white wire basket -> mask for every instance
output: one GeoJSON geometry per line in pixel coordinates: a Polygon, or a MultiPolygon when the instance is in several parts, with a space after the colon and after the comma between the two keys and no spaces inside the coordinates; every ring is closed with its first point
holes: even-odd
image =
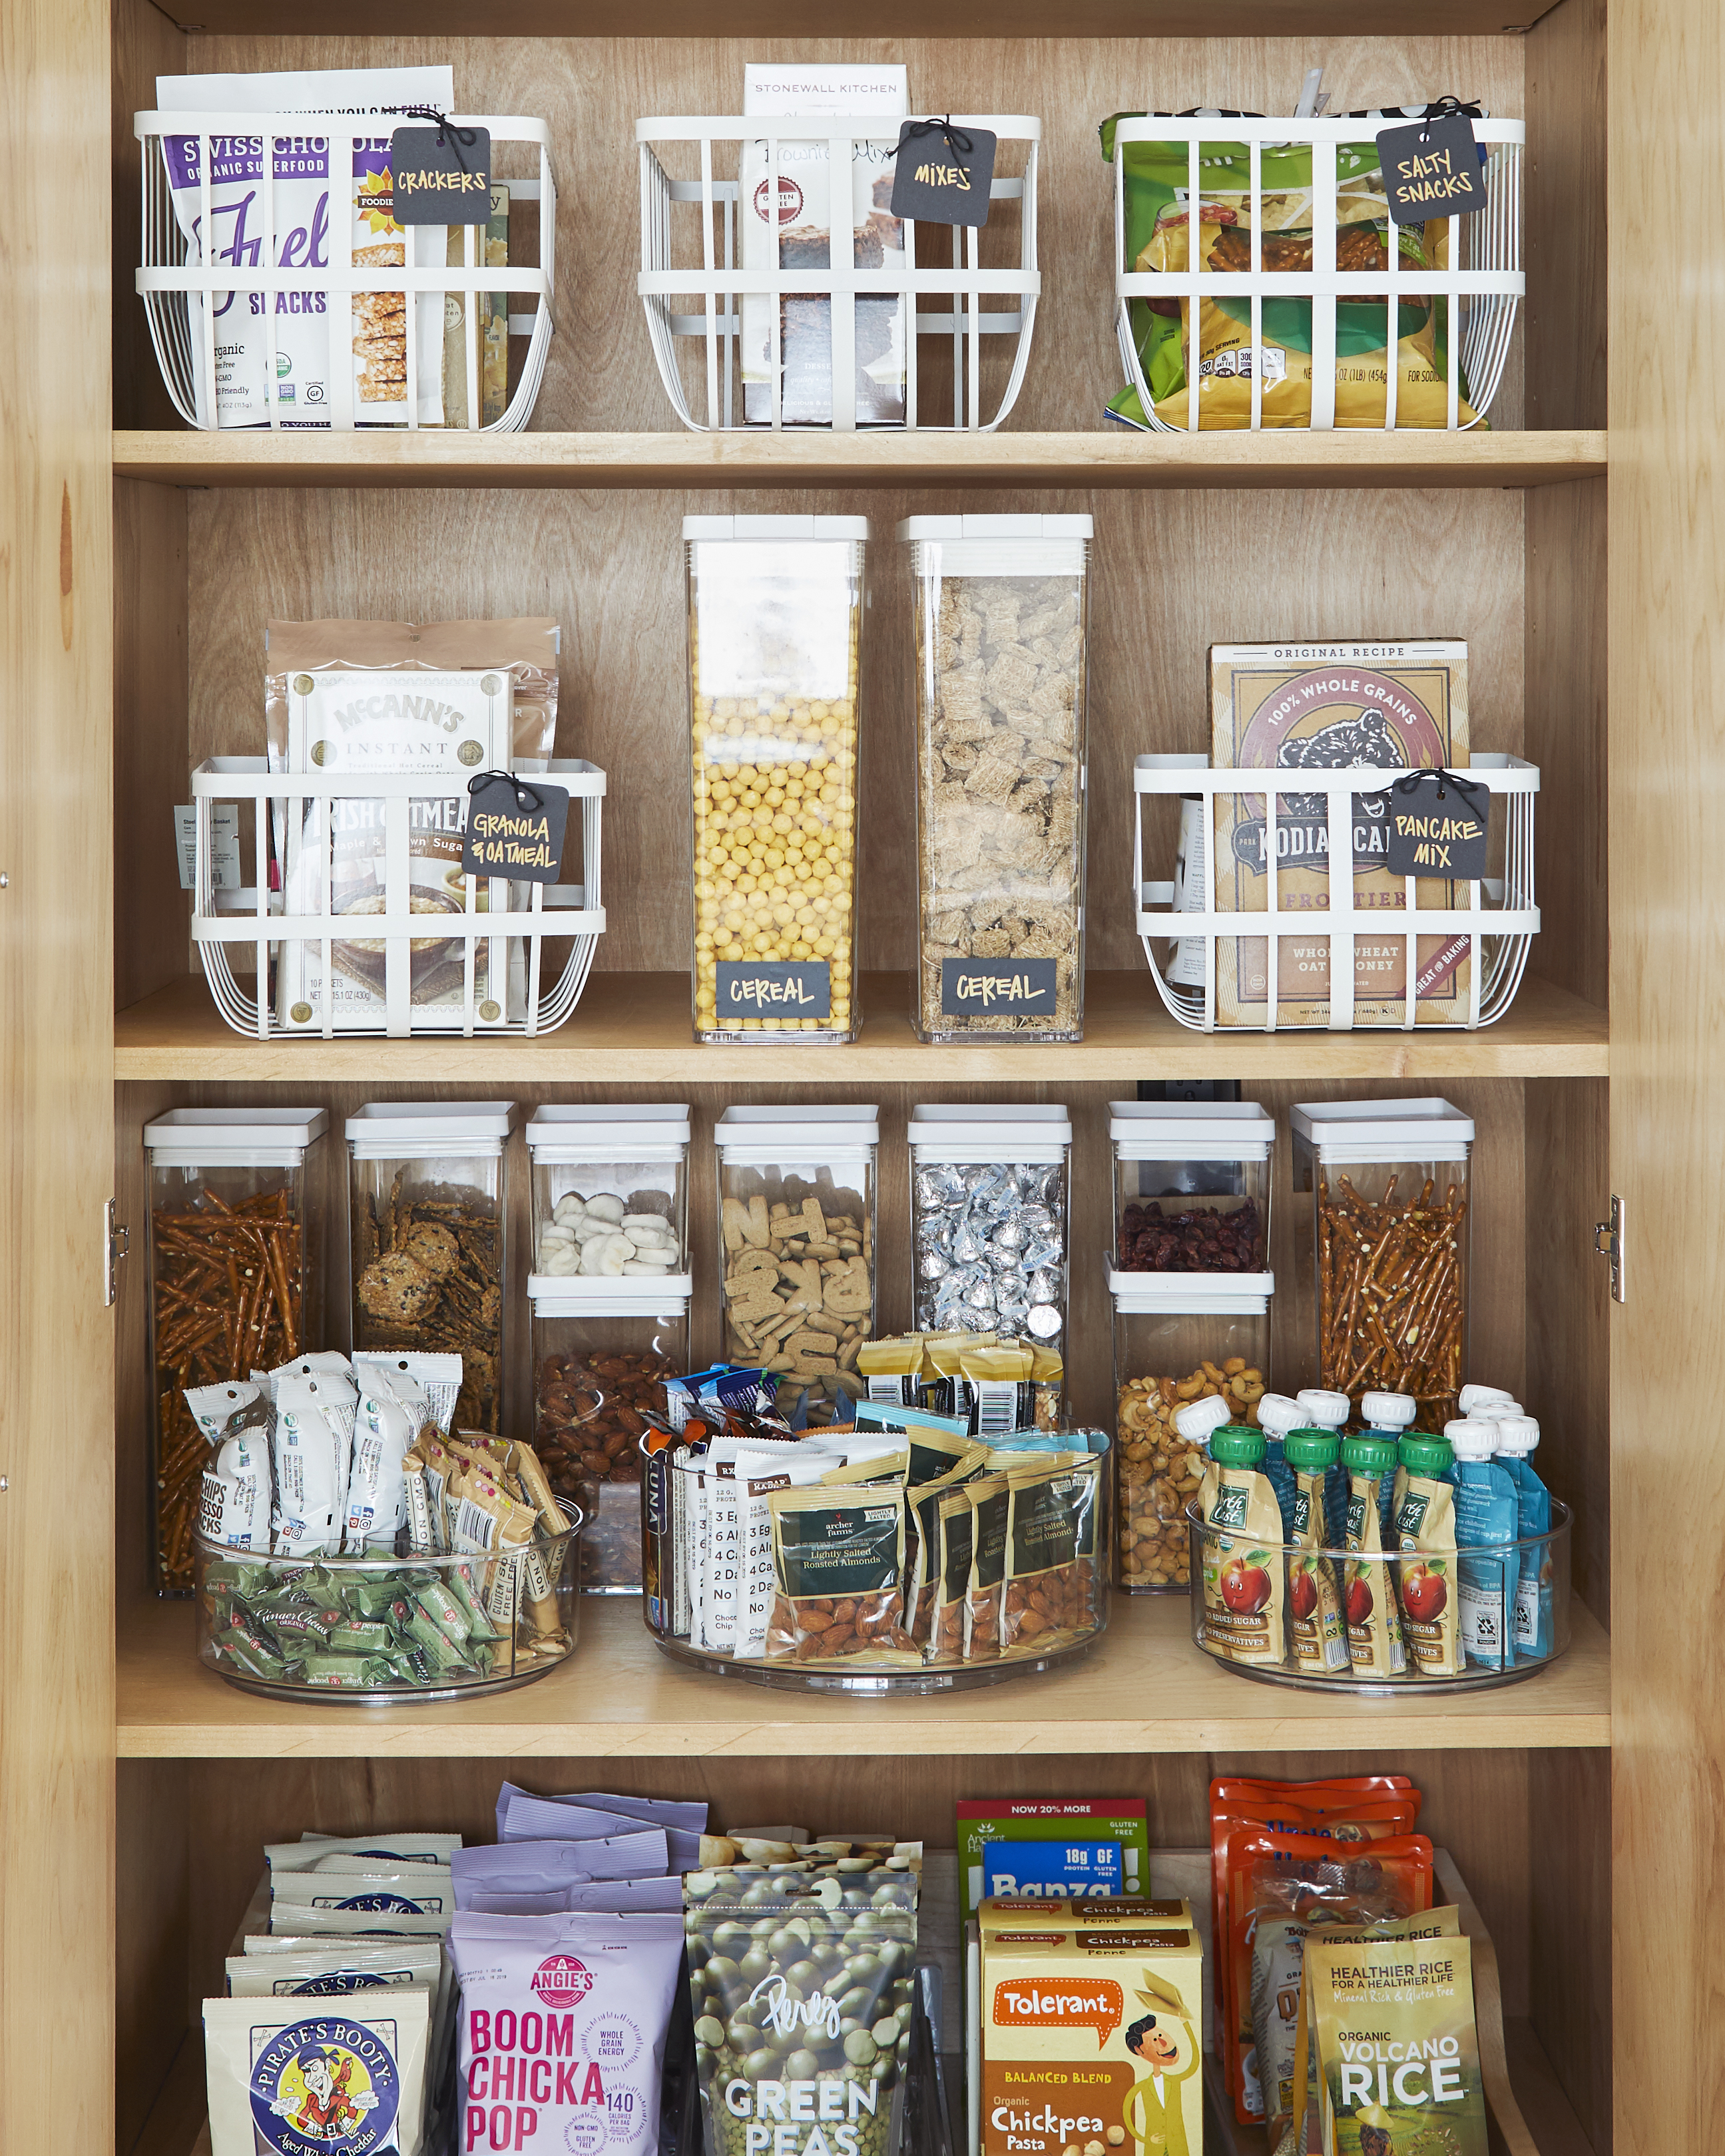
{"type": "Polygon", "coordinates": [[[1420,904],[1420,878],[1405,878],[1402,911],[1356,906],[1353,797],[1382,791],[1409,775],[1404,768],[1303,769],[1283,788],[1266,792],[1271,773],[1261,767],[1217,769],[1200,754],[1143,755],[1135,761],[1134,895],[1140,938],[1162,1001],[1180,1024],[1195,1030],[1218,1029],[1218,942],[1235,937],[1267,942],[1266,993],[1261,1029],[1277,1030],[1280,994],[1279,944],[1285,936],[1329,938],[1327,1029],[1442,1027],[1477,1029],[1504,1016],[1520,984],[1541,915],[1534,900],[1534,799],[1541,783],[1538,767],[1516,756],[1476,752],[1464,775],[1490,790],[1488,844],[1503,874],[1466,883],[1466,905],[1447,908],[1420,904]],[[1266,909],[1236,912],[1217,907],[1211,859],[1219,794],[1245,795],[1263,802],[1266,909]],[[1295,793],[1326,795],[1327,910],[1314,910],[1309,893],[1297,907],[1281,904],[1277,824],[1293,820],[1284,801],[1295,793]],[[1186,886],[1144,880],[1145,816],[1149,803],[1196,797],[1201,806],[1202,860],[1186,862],[1186,886]],[[1355,942],[1358,936],[1404,943],[1404,980],[1415,983],[1416,994],[1401,997],[1399,1019],[1356,1019],[1355,942]],[[1440,963],[1468,958],[1465,1014],[1447,1020],[1419,1017],[1418,939],[1445,939],[1420,971],[1429,978],[1440,963]],[[1172,981],[1175,950],[1160,964],[1152,946],[1158,942],[1184,947],[1190,971],[1201,958],[1202,983],[1172,981]]]}
{"type": "Polygon", "coordinates": [[[522,779],[543,776],[571,794],[563,856],[572,856],[578,809],[583,884],[552,886],[455,875],[463,910],[434,915],[413,909],[412,804],[417,800],[446,807],[444,790],[429,788],[425,778],[271,772],[263,757],[215,757],[193,773],[195,835],[193,932],[218,1009],[234,1030],[259,1040],[295,1037],[535,1034],[560,1027],[580,1000],[607,918],[601,896],[601,812],[606,774],[586,761],[552,760],[522,779]],[[321,803],[377,803],[382,812],[383,911],[362,915],[363,944],[356,941],[357,915],[333,911],[333,850],[339,819],[321,803]],[[218,890],[214,884],[213,810],[218,803],[251,809],[254,877],[249,888],[218,890]],[[351,946],[382,957],[382,983],[359,1015],[321,989],[337,974],[336,946],[351,946]],[[459,990],[435,1001],[415,999],[414,965],[433,945],[459,952],[459,990]],[[285,833],[286,890],[309,892],[316,902],[300,913],[286,913],[270,888],[270,833],[285,833]],[[247,993],[230,966],[230,951],[253,952],[254,992],[247,993]],[[546,983],[546,942],[571,941],[571,948],[553,983],[546,983]]]}
{"type": "MultiPolygon", "coordinates": [[[[1116,321],[1122,357],[1150,429],[1167,432],[1245,424],[1239,418],[1202,416],[1202,382],[1250,368],[1250,428],[1262,427],[1265,389],[1286,372],[1287,347],[1265,333],[1265,302],[1288,300],[1309,303],[1312,370],[1310,421],[1270,420],[1327,430],[1337,426],[1337,301],[1376,300],[1394,311],[1401,341],[1403,301],[1429,295],[1446,355],[1443,425],[1450,430],[1481,424],[1499,390],[1520,298],[1523,295],[1522,170],[1526,126],[1518,121],[1478,117],[1471,124],[1485,158],[1486,208],[1448,220],[1447,266],[1404,264],[1391,243],[1383,270],[1337,267],[1338,151],[1399,123],[1396,116],[1291,119],[1229,116],[1121,117],[1114,125],[1116,321]],[[1127,258],[1127,149],[1147,142],[1184,151],[1186,204],[1224,192],[1249,198],[1250,267],[1218,270],[1206,257],[1184,271],[1137,270],[1127,258]],[[1309,147],[1312,160],[1310,269],[1264,270],[1264,151],[1309,147]],[[1185,386],[1162,400],[1186,406],[1183,425],[1163,416],[1142,367],[1133,303],[1182,303],[1185,386]],[[1250,345],[1204,360],[1200,300],[1247,302],[1250,345]],[[1464,417],[1460,388],[1465,374],[1472,418],[1464,417]]],[[[1434,421],[1399,418],[1403,369],[1384,366],[1384,429],[1434,421]]],[[[1368,424],[1351,413],[1343,424],[1368,424]]]]}
{"type": "Polygon", "coordinates": [[[739,171],[744,144],[765,145],[760,193],[768,203],[802,199],[780,157],[784,145],[825,144],[827,172],[850,172],[856,144],[896,145],[903,121],[854,118],[650,118],[639,121],[642,254],[638,285],[664,387],[681,423],[696,431],[807,424],[854,432],[859,426],[928,427],[919,410],[927,392],[919,377],[919,354],[926,339],[949,342],[952,418],[929,430],[993,431],[1011,412],[1025,373],[1040,290],[1036,229],[1039,119],[1019,116],[951,116],[952,129],[985,128],[999,137],[999,162],[1009,162],[1009,146],[1022,145],[1023,172],[993,178],[989,222],[983,228],[951,227],[951,267],[917,267],[916,221],[904,220],[901,267],[855,268],[854,247],[829,247],[827,266],[742,268],[738,231],[739,171]],[[785,304],[824,301],[830,324],[830,382],[819,417],[785,418],[783,334],[785,304]],[[890,417],[858,414],[858,300],[894,295],[915,334],[902,334],[903,380],[882,381],[890,417]],[[1018,204],[1016,264],[983,267],[983,239],[999,240],[998,205],[1018,204]],[[699,177],[674,177],[659,152],[668,145],[689,145],[698,156],[699,177]],[[991,417],[983,415],[1003,370],[991,361],[984,382],[984,338],[1014,340],[991,417]],[[765,324],[761,363],[744,379],[745,345],[753,324],[765,324]],[[922,298],[945,299],[946,311],[921,309],[922,298]],[[691,410],[690,380],[704,395],[691,410]],[[692,205],[696,217],[677,216],[678,205],[692,205]],[[678,311],[678,301],[693,301],[697,312],[678,311]],[[685,375],[682,351],[696,347],[685,375]]]}
{"type": "MultiPolygon", "coordinates": [[[[376,249],[357,229],[362,214],[388,219],[391,198],[380,194],[372,209],[353,172],[356,156],[388,158],[388,136],[347,114],[153,110],[134,115],[141,154],[143,261],[136,275],[163,379],[180,416],[197,428],[245,427],[289,431],[442,425],[446,321],[459,305],[462,324],[476,324],[480,302],[506,293],[509,335],[528,339],[516,388],[499,418],[469,431],[519,431],[538,394],[554,326],[556,194],[546,122],[522,116],[452,116],[452,124],[490,131],[494,182],[538,208],[536,264],[488,266],[485,225],[408,227],[403,264],[383,266],[356,259],[376,249]],[[355,352],[355,301],[370,295],[407,296],[404,372],[399,398],[382,398],[355,352]],[[169,158],[177,162],[199,233],[223,235],[216,261],[188,239],[176,211],[169,158]],[[449,228],[462,234],[459,264],[443,260],[449,228]],[[327,259],[315,266],[282,258],[315,254],[322,243],[327,259]],[[527,157],[510,159],[508,145],[527,145],[527,157]],[[228,182],[256,180],[243,196],[228,182]],[[532,300],[531,310],[516,310],[516,296],[532,300]],[[311,226],[295,222],[309,203],[311,226]],[[516,178],[515,162],[536,167],[516,178]]],[[[465,414],[484,411],[479,337],[465,336],[465,414]]]]}

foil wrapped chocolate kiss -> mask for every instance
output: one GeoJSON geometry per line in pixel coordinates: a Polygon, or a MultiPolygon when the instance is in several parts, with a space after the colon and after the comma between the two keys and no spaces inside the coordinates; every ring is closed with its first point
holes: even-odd
{"type": "Polygon", "coordinates": [[[914,1173],[916,1324],[927,1330],[996,1329],[1047,1342],[1057,1341],[1065,1331],[1066,1293],[1066,1175],[1062,1163],[939,1163],[920,1166],[914,1173]]]}

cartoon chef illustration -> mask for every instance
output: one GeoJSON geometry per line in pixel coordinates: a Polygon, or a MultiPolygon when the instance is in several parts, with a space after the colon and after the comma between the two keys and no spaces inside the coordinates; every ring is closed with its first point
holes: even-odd
{"type": "Polygon", "coordinates": [[[304,2095],[296,2105],[290,2100],[274,2107],[292,2115],[292,2123],[310,2138],[335,2141],[344,2138],[359,2125],[365,2099],[357,2099],[349,2092],[355,2061],[351,2054],[313,2045],[304,2047],[295,2059],[304,2086],[304,2095]]]}
{"type": "Polygon", "coordinates": [[[1149,2010],[1125,2030],[1125,2047],[1145,2071],[1125,2097],[1122,2115],[1127,2134],[1137,2143],[1141,2156],[1202,2156],[1202,2152],[1189,2146],[1183,2115],[1182,2084],[1198,2068],[1198,2047],[1184,2004],[1177,1988],[1163,1978],[1146,1971],[1136,1996],[1149,2010]]]}

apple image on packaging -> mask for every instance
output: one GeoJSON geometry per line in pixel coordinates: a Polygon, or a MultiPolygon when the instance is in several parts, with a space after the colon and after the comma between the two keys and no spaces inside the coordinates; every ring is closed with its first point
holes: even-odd
{"type": "Polygon", "coordinates": [[[1437,1569],[1422,1563],[1404,1568],[1402,1576],[1401,1591],[1403,1603],[1411,1620],[1424,1624],[1434,1622],[1440,1616],[1447,1604],[1447,1584],[1437,1569]]]}
{"type": "Polygon", "coordinates": [[[1226,1607],[1234,1613],[1252,1614],[1264,1609],[1271,1599],[1271,1582],[1264,1562],[1267,1552],[1251,1552],[1250,1560],[1237,1555],[1223,1568],[1220,1578],[1220,1594],[1226,1607]]]}
{"type": "Polygon", "coordinates": [[[1317,1593],[1314,1573],[1309,1566],[1301,1566],[1294,1572],[1290,1582],[1290,1607],[1292,1615],[1297,1620],[1304,1620],[1311,1617],[1317,1608],[1317,1593]]]}
{"type": "Polygon", "coordinates": [[[1357,1575],[1348,1585],[1346,1598],[1346,1618],[1349,1625],[1357,1628],[1363,1626],[1371,1616],[1374,1605],[1371,1590],[1364,1577],[1357,1575]]]}

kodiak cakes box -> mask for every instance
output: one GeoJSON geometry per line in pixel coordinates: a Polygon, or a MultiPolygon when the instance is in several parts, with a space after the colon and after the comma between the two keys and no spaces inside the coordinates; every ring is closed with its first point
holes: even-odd
{"type": "Polygon", "coordinates": [[[982,1977],[982,2156],[1059,2156],[1094,2143],[1124,2156],[1203,2156],[1202,1948],[1185,1903],[1164,1921],[1145,1923],[1147,1903],[1122,1901],[1073,1907],[1065,1922],[994,1929],[984,1919],[982,1977]]]}
{"type": "MultiPolygon", "coordinates": [[[[1466,768],[1470,759],[1466,643],[1430,643],[1220,645],[1211,647],[1212,764],[1219,769],[1466,768]]],[[[1277,792],[1276,842],[1278,904],[1282,910],[1321,914],[1329,910],[1329,806],[1325,793],[1277,792]]],[[[1269,906],[1268,827],[1265,795],[1226,792],[1215,796],[1214,899],[1219,911],[1266,911],[1269,906]]],[[[1354,906],[1393,931],[1407,906],[1406,879],[1390,875],[1385,865],[1389,796],[1374,791],[1350,797],[1354,906]]],[[[1331,941],[1314,917],[1312,933],[1281,932],[1277,946],[1277,1028],[1329,1025],[1331,941]]],[[[1406,937],[1355,924],[1353,1024],[1401,1024],[1407,990],[1406,937]]],[[[1415,1024],[1465,1022],[1470,1001],[1470,937],[1458,932],[1415,938],[1415,1024]]],[[[1217,937],[1216,1019],[1219,1026],[1263,1026],[1268,1004],[1268,938],[1217,937]]],[[[1464,908],[1470,886],[1458,880],[1420,877],[1414,886],[1418,908],[1464,908]]]]}

